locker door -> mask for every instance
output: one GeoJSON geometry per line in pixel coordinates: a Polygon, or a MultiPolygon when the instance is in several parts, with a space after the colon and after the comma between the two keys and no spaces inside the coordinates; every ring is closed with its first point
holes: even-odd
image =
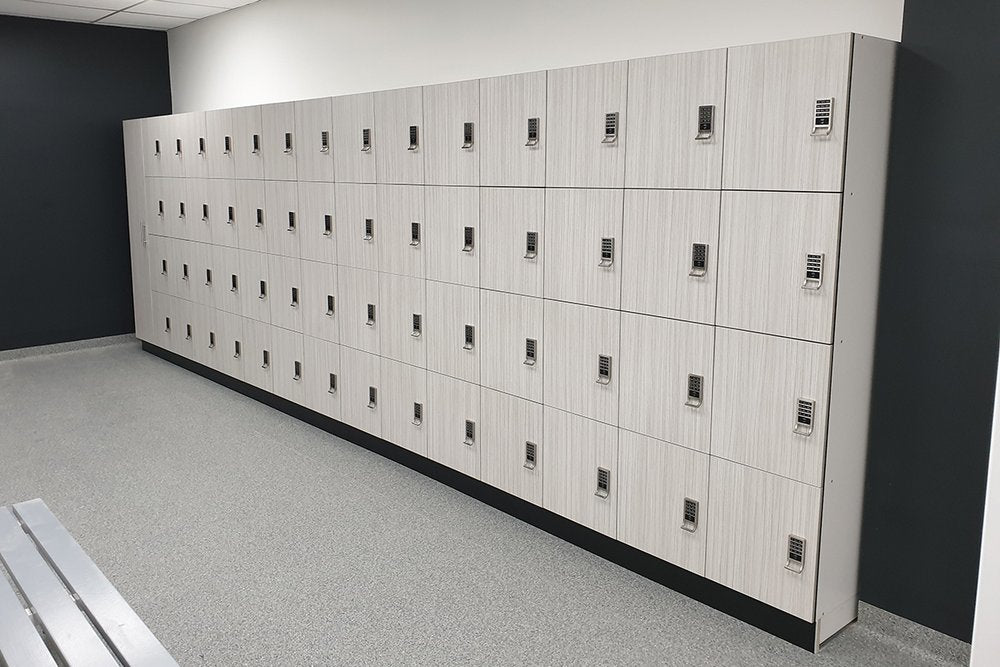
{"type": "Polygon", "coordinates": [[[628,103],[629,131],[626,155],[625,187],[715,189],[721,188],[723,123],[725,106],[726,49],[713,50],[633,60],[629,61],[628,78],[628,103]]]}
{"type": "Polygon", "coordinates": [[[367,351],[374,354],[380,354],[379,335],[382,324],[381,317],[382,313],[379,301],[379,274],[373,271],[349,268],[341,266],[338,270],[338,286],[340,290],[340,306],[339,310],[340,330],[340,341],[342,345],[367,351]]]}
{"type": "Polygon", "coordinates": [[[427,370],[384,358],[381,362],[382,383],[381,406],[383,417],[382,438],[423,456],[427,456],[427,427],[424,422],[424,414],[427,404],[427,370]]]}
{"type": "Polygon", "coordinates": [[[216,306],[216,279],[218,274],[215,270],[215,265],[212,245],[205,243],[193,243],[191,262],[192,260],[190,282],[195,302],[209,307],[214,310],[216,306]]]}
{"type": "Polygon", "coordinates": [[[300,252],[300,239],[297,183],[286,181],[265,181],[265,230],[267,238],[267,253],[288,257],[299,258],[300,252]]]}
{"type": "Polygon", "coordinates": [[[171,294],[173,289],[171,272],[174,268],[172,264],[171,247],[172,240],[160,236],[148,235],[146,248],[149,268],[150,288],[153,292],[158,292],[162,294],[171,294]]]}
{"type": "Polygon", "coordinates": [[[480,266],[480,280],[483,288],[538,297],[542,297],[543,257],[542,253],[545,191],[541,189],[481,188],[481,234],[483,251],[480,266]]]}
{"type": "Polygon", "coordinates": [[[358,94],[334,97],[332,101],[334,159],[334,171],[337,182],[358,183],[375,183],[376,148],[374,133],[374,109],[373,92],[358,94]]]}
{"type": "Polygon", "coordinates": [[[315,181],[334,182],[334,172],[331,97],[294,102],[295,135],[299,144],[296,151],[296,178],[301,181],[315,181]]]}
{"type": "Polygon", "coordinates": [[[544,304],[543,328],[546,336],[546,355],[543,389],[545,404],[615,425],[618,423],[620,373],[619,364],[620,313],[616,311],[546,300],[544,304]]]}
{"type": "Polygon", "coordinates": [[[713,404],[713,353],[715,341],[715,329],[710,326],[622,312],[621,330],[622,342],[621,356],[620,427],[703,452],[709,452],[713,404]]]}
{"type": "Polygon", "coordinates": [[[147,227],[145,180],[143,173],[143,163],[142,124],[137,119],[123,122],[124,155],[126,178],[126,190],[130,254],[130,262],[136,335],[141,340],[150,340],[153,335],[152,328],[153,324],[150,288],[150,266],[147,254],[148,240],[152,230],[147,227]]]}
{"type": "Polygon", "coordinates": [[[273,368],[272,372],[273,382],[273,392],[279,396],[300,405],[305,405],[305,378],[309,371],[305,366],[304,361],[302,333],[291,331],[272,325],[273,368]]]}
{"type": "Polygon", "coordinates": [[[545,185],[546,101],[546,71],[489,78],[480,80],[481,109],[480,114],[482,128],[479,134],[481,158],[481,184],[488,185],[541,187],[545,185]]]}
{"type": "Polygon", "coordinates": [[[219,365],[218,357],[219,349],[215,310],[200,304],[190,304],[192,312],[192,318],[195,323],[193,344],[194,348],[195,360],[204,366],[215,369],[219,365]]]}
{"type": "Polygon", "coordinates": [[[300,266],[300,261],[296,258],[291,258],[267,255],[270,293],[268,299],[270,306],[270,322],[274,325],[301,333],[302,329],[302,297],[303,293],[300,266]]]}
{"type": "Polygon", "coordinates": [[[271,332],[271,326],[267,323],[243,317],[243,337],[241,355],[243,362],[243,380],[268,392],[272,391],[273,383],[273,366],[271,332]]]}
{"type": "Polygon", "coordinates": [[[143,170],[146,177],[160,177],[165,175],[166,149],[170,147],[166,144],[163,131],[165,123],[164,117],[150,117],[141,119],[142,137],[142,148],[143,170]]]}
{"type": "Polygon", "coordinates": [[[152,315],[152,330],[149,342],[163,349],[174,351],[176,347],[174,337],[179,326],[177,317],[173,307],[174,299],[167,294],[155,291],[151,293],[152,315]]]}
{"type": "Polygon", "coordinates": [[[337,263],[335,224],[335,186],[331,183],[313,183],[299,182],[298,187],[298,221],[300,241],[299,253],[302,259],[333,264],[337,263]]]}
{"type": "Polygon", "coordinates": [[[271,312],[272,286],[269,279],[268,270],[268,256],[264,254],[250,251],[239,251],[239,290],[241,297],[241,309],[243,316],[252,319],[269,324],[271,319],[271,312]]]}
{"type": "Polygon", "coordinates": [[[342,390],[341,403],[342,421],[356,428],[378,437],[382,435],[381,420],[381,357],[348,347],[341,346],[342,390]]]}
{"type": "Polygon", "coordinates": [[[424,223],[424,190],[422,186],[380,185],[376,186],[379,218],[379,265],[382,272],[393,273],[421,278],[425,276],[426,234],[426,227],[424,223]]]}
{"type": "Polygon", "coordinates": [[[709,456],[624,430],[619,431],[618,479],[620,486],[618,497],[618,540],[700,575],[704,576],[705,557],[708,529],[707,522],[709,494],[709,456]]]}
{"type": "Polygon", "coordinates": [[[223,246],[212,246],[213,266],[213,281],[215,289],[216,299],[215,303],[217,309],[237,315],[242,315],[242,289],[246,287],[253,288],[251,283],[244,284],[240,264],[240,253],[239,249],[223,246]]]}
{"type": "Polygon", "coordinates": [[[268,180],[286,180],[293,181],[297,180],[296,163],[298,149],[295,131],[295,107],[293,101],[284,103],[268,104],[260,106],[261,114],[263,166],[264,178],[268,180]]]}
{"type": "Polygon", "coordinates": [[[148,233],[163,236],[170,236],[173,231],[173,226],[168,224],[168,217],[171,212],[167,190],[169,183],[168,179],[156,177],[145,177],[145,215],[148,233]]]}
{"type": "Polygon", "coordinates": [[[618,428],[545,406],[544,411],[545,474],[544,501],[545,508],[613,538],[617,537],[618,461],[618,428]]]}
{"type": "Polygon", "coordinates": [[[425,411],[429,429],[429,436],[427,440],[427,457],[476,479],[480,478],[481,437],[480,402],[480,386],[437,373],[429,372],[427,376],[428,407],[425,411]]]}
{"type": "Polygon", "coordinates": [[[719,244],[719,222],[721,196],[719,192],[686,190],[626,190],[623,228],[622,309],[637,312],[711,324],[715,323],[715,313],[719,244]]]}
{"type": "Polygon", "coordinates": [[[176,352],[187,359],[196,361],[200,361],[198,345],[199,336],[202,330],[203,319],[199,317],[201,309],[198,305],[183,299],[179,299],[176,308],[178,312],[178,319],[181,326],[175,339],[177,343],[176,352]]]}
{"type": "Polygon", "coordinates": [[[425,282],[420,279],[383,273],[379,275],[381,318],[379,323],[381,356],[397,360],[422,368],[427,368],[427,345],[425,331],[426,322],[425,295],[425,282]]]}
{"type": "Polygon", "coordinates": [[[482,481],[537,505],[543,506],[544,455],[542,425],[543,407],[539,404],[483,387],[481,391],[482,413],[482,432],[481,445],[482,481]]]}
{"type": "Polygon", "coordinates": [[[335,187],[335,217],[338,265],[373,270],[378,270],[378,246],[381,240],[382,232],[376,209],[376,185],[350,184],[338,183],[335,187]]]}
{"type": "Polygon", "coordinates": [[[196,279],[196,256],[198,245],[193,242],[174,238],[171,243],[172,260],[169,264],[176,269],[171,273],[172,293],[176,296],[186,301],[192,302],[196,301],[196,291],[194,286],[196,279]]]}
{"type": "Polygon", "coordinates": [[[259,180],[238,180],[236,184],[236,224],[238,228],[237,238],[240,249],[261,252],[268,252],[267,236],[269,224],[280,224],[280,220],[270,221],[265,205],[265,191],[264,182],[259,180]]]}
{"type": "Polygon", "coordinates": [[[215,368],[229,376],[242,380],[243,376],[242,342],[243,336],[243,319],[237,315],[220,311],[215,311],[214,316],[216,336],[216,364],[215,368]]]}
{"type": "Polygon", "coordinates": [[[711,457],[711,502],[709,506],[709,532],[705,576],[721,584],[810,622],[814,621],[814,614],[821,494],[820,489],[718,458],[711,457]]]}
{"type": "Polygon", "coordinates": [[[729,189],[813,191],[837,191],[842,190],[851,52],[853,36],[849,33],[828,36],[728,48],[726,130],[723,187],[729,189]]]}
{"type": "Polygon", "coordinates": [[[376,183],[424,184],[424,152],[422,87],[374,92],[375,136],[379,145],[378,158],[376,164],[376,183]]]}
{"type": "Polygon", "coordinates": [[[179,115],[165,116],[164,136],[165,140],[163,147],[166,159],[163,163],[163,175],[174,178],[182,178],[184,174],[184,158],[186,147],[184,137],[186,130],[183,116],[179,115]]]}
{"type": "Polygon", "coordinates": [[[214,245],[235,248],[239,248],[238,235],[239,223],[247,221],[238,218],[237,185],[235,180],[227,179],[211,179],[208,183],[208,192],[210,212],[211,241],[214,245]]]}
{"type": "Polygon", "coordinates": [[[334,343],[314,338],[308,335],[303,337],[305,364],[307,371],[304,378],[306,406],[315,411],[337,420],[342,420],[341,401],[342,389],[341,384],[342,376],[340,362],[340,346],[334,343]]]}
{"type": "Polygon", "coordinates": [[[205,112],[190,112],[183,115],[183,136],[185,149],[183,163],[183,176],[187,178],[209,178],[208,136],[205,112]]]}
{"type": "Polygon", "coordinates": [[[301,305],[302,331],[309,336],[332,342],[339,342],[339,311],[341,306],[338,286],[336,266],[303,260],[301,264],[301,305]]]}
{"type": "Polygon", "coordinates": [[[263,137],[261,107],[257,106],[246,107],[231,109],[233,125],[233,142],[235,175],[237,179],[264,179],[264,173],[262,153],[263,137]]]}
{"type": "Polygon", "coordinates": [[[480,171],[480,154],[478,142],[480,127],[480,117],[479,80],[464,81],[423,87],[424,118],[426,127],[425,154],[426,182],[430,184],[447,185],[479,185],[480,171]]]}
{"type": "Polygon", "coordinates": [[[627,61],[614,62],[547,71],[547,106],[548,136],[546,150],[546,185],[556,187],[622,188],[624,184],[625,153],[627,61]]]}
{"type": "Polygon", "coordinates": [[[618,309],[620,302],[622,266],[624,259],[621,255],[623,201],[623,190],[560,190],[552,189],[545,192],[545,213],[547,256],[544,271],[544,291],[547,298],[618,309]]]}
{"type": "Polygon", "coordinates": [[[480,313],[479,290],[450,284],[426,281],[427,329],[427,368],[431,370],[478,384],[480,378],[480,313]]]}
{"type": "Polygon", "coordinates": [[[829,397],[831,346],[719,328],[717,332],[714,399],[715,407],[711,447],[712,454],[816,486],[822,486],[829,397]]]}
{"type": "Polygon", "coordinates": [[[481,228],[479,219],[480,203],[479,188],[463,187],[425,187],[426,205],[427,279],[478,287],[480,283],[481,228]]]}
{"type": "Polygon", "coordinates": [[[543,366],[542,343],[543,301],[538,298],[481,290],[482,323],[481,344],[482,348],[481,383],[486,386],[538,402],[542,402],[542,388],[543,366]]]}
{"type": "Polygon", "coordinates": [[[724,326],[826,343],[832,342],[839,245],[840,195],[820,193],[775,193],[725,192],[722,199],[721,242],[717,323],[724,326]]]}
{"type": "Polygon", "coordinates": [[[185,179],[187,212],[187,223],[188,238],[194,241],[208,244],[212,243],[212,213],[210,201],[210,184],[207,178],[193,178],[185,179]]]}
{"type": "Polygon", "coordinates": [[[189,220],[188,193],[187,180],[179,178],[164,179],[164,193],[166,197],[165,223],[166,233],[170,237],[178,239],[190,239],[189,220]]]}
{"type": "Polygon", "coordinates": [[[214,179],[232,179],[236,178],[235,131],[232,109],[219,109],[205,112],[207,139],[207,151],[208,177],[214,179]]]}

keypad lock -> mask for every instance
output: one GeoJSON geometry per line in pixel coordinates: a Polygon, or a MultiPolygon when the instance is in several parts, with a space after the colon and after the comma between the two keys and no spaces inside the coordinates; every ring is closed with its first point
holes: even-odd
{"type": "Polygon", "coordinates": [[[528,231],[526,234],[525,250],[524,259],[531,260],[535,260],[538,255],[538,232],[534,231],[528,231]]]}
{"type": "Polygon", "coordinates": [[[803,436],[810,436],[813,432],[815,413],[815,401],[803,398],[799,398],[796,402],[796,416],[795,425],[793,430],[795,434],[803,436]]]}
{"type": "Polygon", "coordinates": [[[465,226],[463,232],[463,243],[462,252],[469,253],[473,252],[475,244],[475,228],[470,226],[465,226]]]}
{"type": "Polygon", "coordinates": [[[833,98],[820,98],[815,101],[813,124],[811,135],[815,136],[826,136],[830,134],[832,129],[833,98]]]}
{"type": "Polygon", "coordinates": [[[613,144],[617,142],[619,130],[619,116],[618,112],[614,112],[605,114],[604,121],[604,133],[601,144],[613,144]]]}
{"type": "Polygon", "coordinates": [[[699,502],[690,498],[685,498],[683,502],[683,515],[681,528],[688,532],[696,532],[698,524],[699,502]]]}
{"type": "Polygon", "coordinates": [[[463,143],[461,148],[465,150],[469,150],[473,147],[474,141],[474,122],[465,122],[463,125],[463,143]]]}
{"type": "Polygon", "coordinates": [[[598,360],[598,372],[596,382],[598,384],[607,385],[611,383],[612,363],[612,357],[609,355],[599,355],[598,360]]]}
{"type": "Polygon", "coordinates": [[[526,440],[525,445],[525,453],[523,467],[530,470],[534,470],[536,468],[538,461],[538,448],[537,444],[526,440]]]}
{"type": "Polygon", "coordinates": [[[411,421],[413,425],[418,426],[422,425],[423,417],[423,404],[418,402],[413,402],[413,416],[411,421]]]}
{"type": "Polygon", "coordinates": [[[704,141],[709,139],[713,136],[714,130],[714,113],[715,109],[714,105],[702,105],[698,107],[698,125],[695,140],[704,141]]]}
{"type": "Polygon", "coordinates": [[[704,277],[707,272],[708,245],[701,243],[693,243],[691,253],[691,266],[689,272],[689,276],[696,277],[704,277]]]}
{"type": "Polygon", "coordinates": [[[283,154],[291,154],[293,150],[292,137],[292,133],[286,132],[284,135],[284,145],[283,154]]]}
{"type": "Polygon", "coordinates": [[[320,153],[329,153],[330,149],[330,140],[329,131],[321,131],[320,144],[320,153]]]}
{"type": "Polygon", "coordinates": [[[789,534],[787,548],[787,558],[785,568],[790,571],[797,574],[801,574],[804,568],[806,540],[804,538],[789,534]]]}
{"type": "Polygon", "coordinates": [[[540,118],[527,118],[527,138],[525,146],[531,148],[538,146],[540,137],[539,126],[539,122],[540,118]]]}
{"type": "Polygon", "coordinates": [[[687,380],[687,398],[684,405],[694,408],[700,408],[703,402],[704,377],[700,375],[689,374],[687,380]]]}
{"type": "Polygon", "coordinates": [[[372,242],[374,237],[374,221],[370,218],[364,219],[363,234],[363,240],[370,242],[372,242]]]}
{"type": "Polygon", "coordinates": [[[476,441],[476,422],[469,420],[465,420],[465,433],[464,444],[468,446],[474,446],[476,441]]]}
{"type": "Polygon", "coordinates": [[[409,144],[407,150],[410,151],[417,151],[419,144],[419,128],[415,125],[411,125],[409,128],[409,144]]]}
{"type": "Polygon", "coordinates": [[[419,222],[411,222],[410,227],[410,240],[409,245],[413,247],[418,247],[421,243],[421,230],[419,222]]]}
{"type": "Polygon", "coordinates": [[[595,495],[603,499],[609,498],[610,488],[610,471],[607,469],[602,467],[598,467],[597,472],[597,485],[595,495]]]}
{"type": "Polygon", "coordinates": [[[371,130],[370,128],[363,128],[362,133],[361,152],[370,152],[372,147],[371,130]]]}
{"type": "Polygon", "coordinates": [[[598,266],[604,268],[608,268],[613,267],[615,255],[615,238],[602,238],[600,248],[600,260],[598,266]]]}
{"type": "Polygon", "coordinates": [[[824,264],[824,254],[818,253],[811,253],[806,255],[805,272],[804,280],[801,287],[807,290],[818,290],[822,287],[824,264]]]}

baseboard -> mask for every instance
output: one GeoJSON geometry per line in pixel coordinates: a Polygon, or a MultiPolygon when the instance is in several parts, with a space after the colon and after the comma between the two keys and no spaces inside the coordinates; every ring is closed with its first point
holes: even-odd
{"type": "Polygon", "coordinates": [[[143,341],[142,349],[291,416],[423,474],[555,536],[629,570],[811,652],[816,650],[816,625],[782,611],[597,532],[452,469],[391,443],[157,346],[143,341]]]}

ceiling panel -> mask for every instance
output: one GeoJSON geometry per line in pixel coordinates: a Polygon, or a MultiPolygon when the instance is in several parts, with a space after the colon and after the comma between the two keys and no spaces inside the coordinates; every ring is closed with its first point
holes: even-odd
{"type": "Polygon", "coordinates": [[[258,0],[0,0],[0,14],[80,22],[96,23],[126,27],[136,27],[160,30],[167,30],[193,21],[256,2],[258,0]]]}
{"type": "Polygon", "coordinates": [[[128,12],[174,17],[182,17],[192,19],[198,19],[222,12],[227,10],[222,8],[157,0],[146,0],[129,8],[128,12]]]}
{"type": "Polygon", "coordinates": [[[258,0],[173,0],[180,4],[192,4],[218,7],[228,9],[232,9],[256,2],[258,0]]]}
{"type": "Polygon", "coordinates": [[[139,14],[127,12],[118,12],[96,22],[103,25],[113,25],[127,27],[137,27],[153,29],[166,30],[191,22],[194,19],[179,17],[169,17],[146,14],[139,14]]]}
{"type": "Polygon", "coordinates": [[[73,21],[90,22],[97,20],[109,14],[109,10],[35,2],[28,0],[0,0],[0,14],[4,14],[73,21]]]}
{"type": "Polygon", "coordinates": [[[115,11],[120,10],[135,4],[138,0],[33,0],[34,2],[81,7],[85,7],[115,11]]]}

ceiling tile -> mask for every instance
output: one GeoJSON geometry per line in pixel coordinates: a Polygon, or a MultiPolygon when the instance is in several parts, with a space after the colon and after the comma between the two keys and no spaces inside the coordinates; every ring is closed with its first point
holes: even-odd
{"type": "Polygon", "coordinates": [[[212,7],[190,4],[185,4],[160,0],[147,0],[129,9],[130,13],[152,14],[161,16],[178,17],[183,17],[191,19],[198,19],[225,11],[225,8],[212,7]]]}
{"type": "Polygon", "coordinates": [[[49,4],[53,4],[102,9],[113,11],[120,10],[134,4],[139,0],[32,0],[34,1],[49,4]]]}
{"type": "Polygon", "coordinates": [[[258,0],[175,0],[179,4],[195,4],[205,6],[210,6],[228,9],[232,9],[256,2],[258,0]]]}
{"type": "Polygon", "coordinates": [[[0,14],[15,15],[62,20],[90,22],[109,15],[108,10],[34,2],[27,0],[0,0],[0,14]]]}
{"type": "Polygon", "coordinates": [[[194,19],[181,17],[170,17],[145,14],[139,14],[128,12],[118,12],[96,22],[99,24],[167,30],[190,22],[194,19]]]}

